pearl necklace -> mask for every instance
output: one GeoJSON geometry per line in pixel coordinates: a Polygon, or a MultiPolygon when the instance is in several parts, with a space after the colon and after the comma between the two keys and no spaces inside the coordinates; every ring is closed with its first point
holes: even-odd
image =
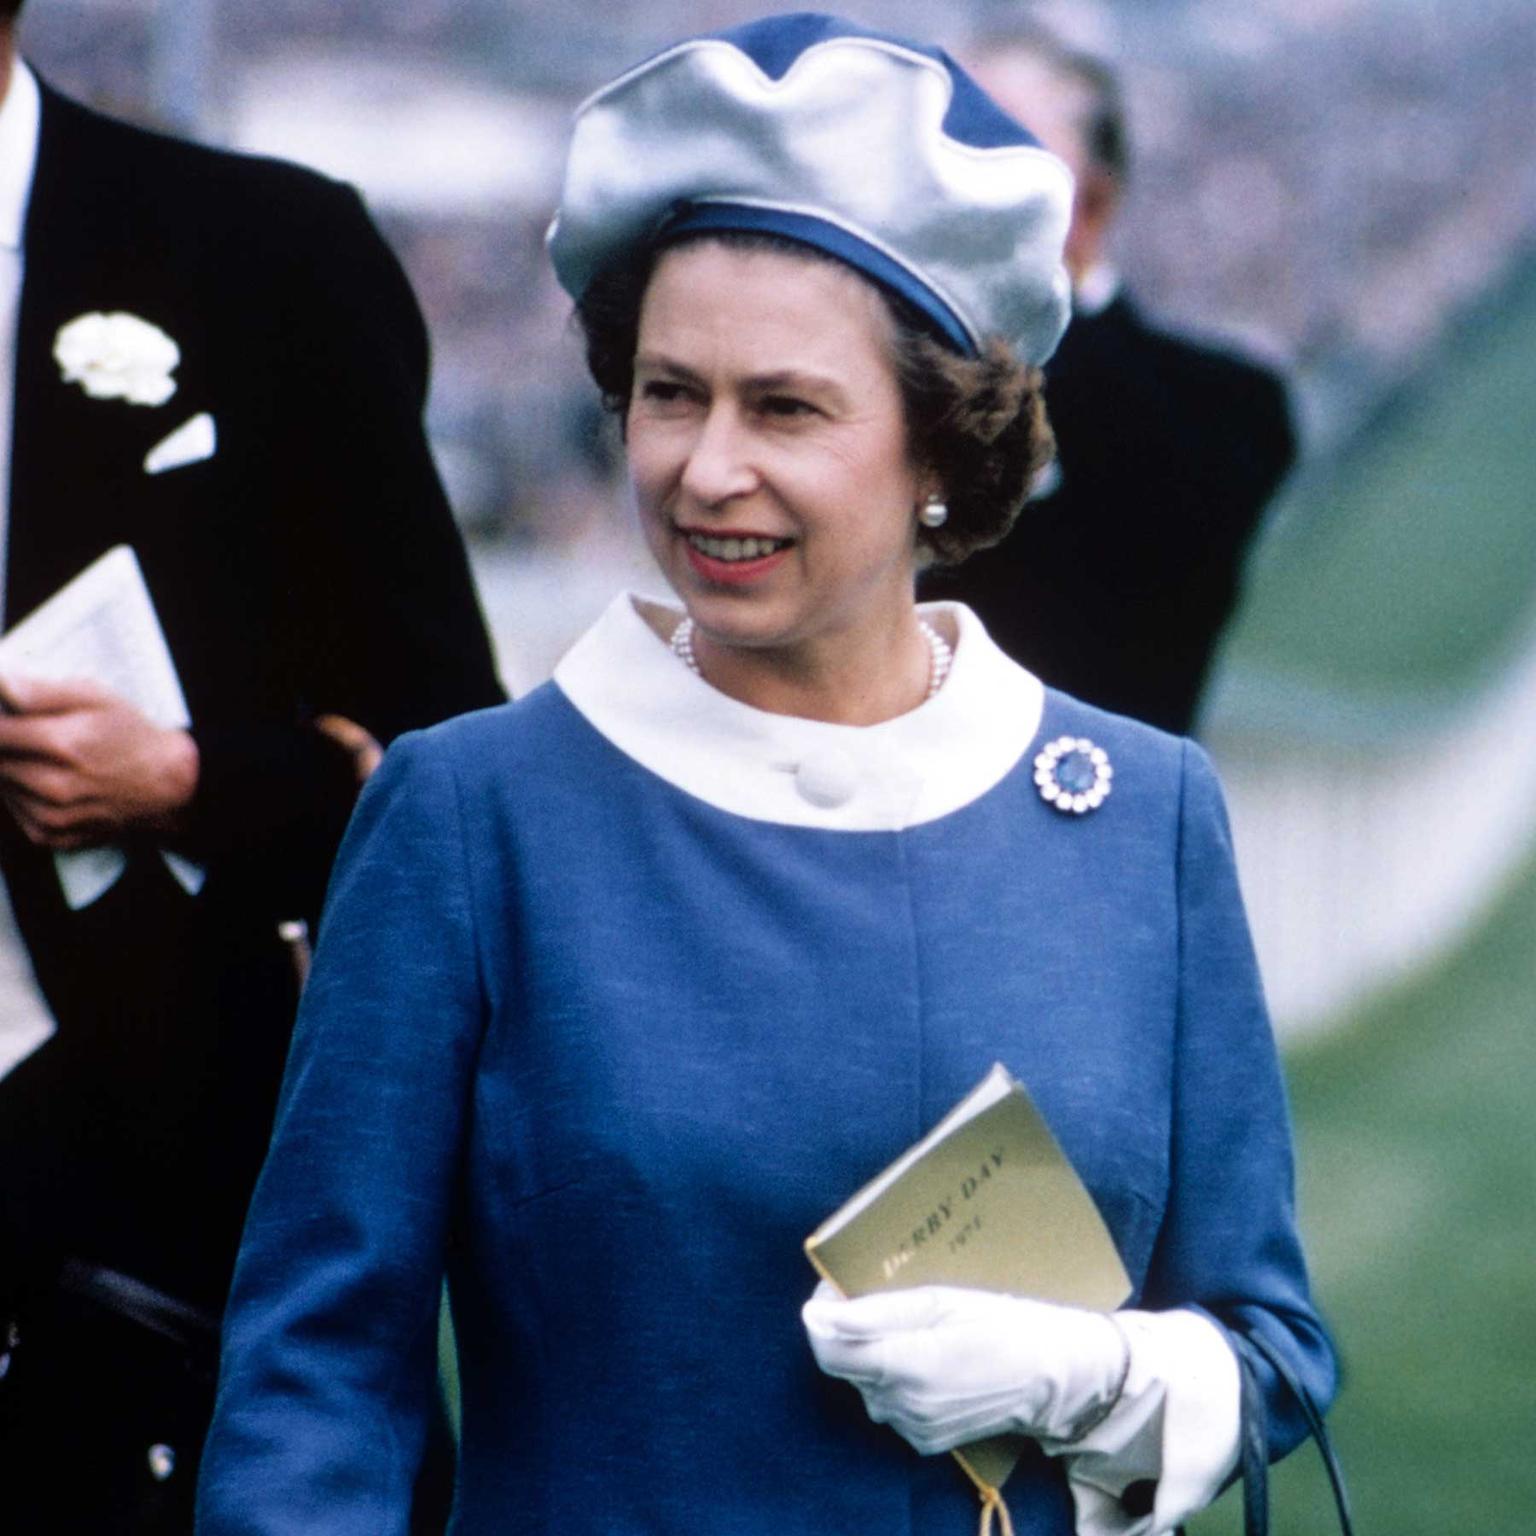
{"type": "MultiPolygon", "coordinates": [[[[940,633],[925,620],[920,618],[917,622],[930,654],[929,679],[924,702],[933,698],[945,682],[953,663],[953,649],[940,633]]],[[[695,627],[692,617],[684,617],[674,630],[670,640],[670,649],[695,675],[703,677],[693,646],[695,627]]]]}

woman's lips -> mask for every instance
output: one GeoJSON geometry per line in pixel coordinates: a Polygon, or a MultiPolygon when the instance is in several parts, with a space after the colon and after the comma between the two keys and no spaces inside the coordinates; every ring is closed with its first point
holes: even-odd
{"type": "Polygon", "coordinates": [[[688,561],[697,574],[709,582],[724,585],[741,585],[758,579],[783,562],[794,542],[790,540],[757,534],[728,531],[706,533],[679,529],[688,561]]]}

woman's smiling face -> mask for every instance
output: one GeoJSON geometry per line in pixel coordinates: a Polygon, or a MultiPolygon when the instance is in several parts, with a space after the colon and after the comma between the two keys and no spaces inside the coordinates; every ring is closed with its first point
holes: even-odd
{"type": "Polygon", "coordinates": [[[928,486],[911,458],[902,400],[892,361],[892,322],[878,293],[858,275],[829,259],[702,240],[677,247],[660,257],[642,306],[627,429],[628,463],[645,534],[655,557],[702,633],[718,645],[760,650],[861,643],[912,620],[916,508],[928,486]]]}

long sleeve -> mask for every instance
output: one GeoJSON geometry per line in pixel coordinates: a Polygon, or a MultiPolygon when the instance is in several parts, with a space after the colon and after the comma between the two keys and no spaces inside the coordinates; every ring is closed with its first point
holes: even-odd
{"type": "Polygon", "coordinates": [[[399,265],[351,190],[320,183],[296,216],[304,238],[276,246],[272,281],[286,305],[276,367],[274,504],[267,513],[289,608],[275,644],[297,708],[287,721],[243,717],[238,700],[220,701],[218,717],[194,722],[202,771],[187,848],[209,862],[229,853],[272,872],[276,902],[312,908],[357,790],[349,760],[308,723],[328,711],[355,720],[386,745],[398,734],[504,698],[459,535],[430,457],[421,419],[427,384],[428,346],[422,318],[399,265]]]}
{"type": "MultiPolygon", "coordinates": [[[[1213,770],[1200,747],[1186,743],[1180,860],[1181,980],[1170,1200],[1142,1299],[1146,1307],[1196,1305],[1232,1333],[1260,1332],[1286,1357],[1321,1406],[1331,1401],[1337,1381],[1333,1350],[1312,1301],[1295,1219],[1294,1177],[1289,1108],[1240,893],[1225,809],[1213,770]]],[[[1266,1401],[1275,1456],[1285,1454],[1303,1439],[1306,1423],[1285,1388],[1265,1372],[1266,1401]]]]}
{"type": "Polygon", "coordinates": [[[180,677],[200,755],[200,781],[174,850],[207,868],[206,902],[229,905],[232,922],[314,915],[358,786],[348,755],[314,731],[313,718],[331,712],[358,722],[381,740],[502,698],[460,538],[433,466],[422,422],[430,358],[425,326],[402,269],[353,190],[296,165],[209,150],[111,122],[44,87],[38,161],[25,229],[25,276],[17,326],[14,452],[5,568],[7,616],[22,617],[118,542],[135,548],[180,677]],[[122,310],[158,326],[178,347],[172,394],[155,408],[93,398],[63,377],[52,353],[60,327],[101,308],[122,310]],[[213,423],[207,457],[148,473],[145,460],[197,418],[213,423]]]}
{"type": "MultiPolygon", "coordinates": [[[[1257,1330],[1285,1354],[1320,1403],[1330,1401],[1336,1381],[1333,1351],[1312,1303],[1295,1223],[1289,1114],[1238,885],[1225,810],[1213,771],[1199,747],[1185,743],[1179,849],[1180,973],[1169,1200],[1138,1311],[1122,1314],[1133,1363],[1120,1404],[1085,1440],[1059,1449],[1067,1461],[1081,1532],[1125,1536],[1170,1529],[1215,1496],[1236,1467],[1238,1384],[1234,1336],[1257,1330]]],[[[1283,1455],[1301,1439],[1305,1426],[1286,1388],[1264,1372],[1273,1455],[1283,1455]]]]}
{"type": "Polygon", "coordinates": [[[450,1204],[458,1167],[465,1103],[482,1027],[483,1003],[465,840],[451,767],[425,738],[398,742],[365,792],[342,850],[285,1081],[272,1147],[251,1209],[227,1315],[222,1383],[205,1455],[198,1529],[207,1536],[316,1532],[376,1535],[404,1531],[435,1373],[436,1319],[450,1204]]]}

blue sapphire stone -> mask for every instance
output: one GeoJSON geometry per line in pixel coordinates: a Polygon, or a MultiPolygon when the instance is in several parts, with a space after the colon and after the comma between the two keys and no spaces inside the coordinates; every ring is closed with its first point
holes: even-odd
{"type": "Polygon", "coordinates": [[[1081,750],[1075,750],[1064,755],[1056,764],[1055,777],[1060,787],[1072,794],[1086,794],[1094,788],[1097,780],[1096,769],[1089,754],[1081,750]]]}

